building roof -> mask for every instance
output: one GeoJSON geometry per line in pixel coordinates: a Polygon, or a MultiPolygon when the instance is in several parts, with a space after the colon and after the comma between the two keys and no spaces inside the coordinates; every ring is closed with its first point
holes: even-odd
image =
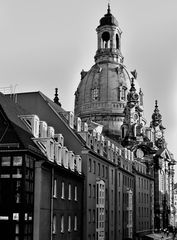
{"type": "Polygon", "coordinates": [[[36,146],[32,139],[34,137],[30,131],[19,117],[21,115],[28,114],[28,112],[21,107],[9,98],[8,98],[0,92],[0,104],[1,124],[1,133],[0,144],[10,144],[19,143],[18,149],[30,149],[34,151],[36,151],[36,153],[44,155],[42,153],[36,146]],[[2,125],[4,122],[4,128],[2,125]]]}
{"type": "Polygon", "coordinates": [[[111,14],[110,6],[108,3],[108,6],[107,13],[104,15],[105,16],[100,19],[100,23],[99,27],[107,25],[112,25],[110,26],[114,25],[112,26],[118,26],[118,22],[115,17],[111,14]]]}
{"type": "Polygon", "coordinates": [[[77,135],[73,129],[70,128],[66,119],[63,115],[67,112],[57,104],[50,99],[40,91],[36,91],[38,92],[30,92],[18,93],[17,96],[17,103],[29,113],[27,114],[36,114],[39,118],[42,121],[46,121],[49,127],[50,126],[54,127],[55,131],[55,133],[61,133],[64,137],[64,143],[66,147],[70,150],[75,151],[76,154],[80,154],[81,148],[81,144],[82,146],[84,145],[83,141],[80,136],[77,135]]]}

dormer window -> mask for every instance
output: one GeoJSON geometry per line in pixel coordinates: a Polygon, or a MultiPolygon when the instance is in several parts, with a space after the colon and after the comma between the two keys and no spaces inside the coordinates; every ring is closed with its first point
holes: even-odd
{"type": "Polygon", "coordinates": [[[93,90],[92,88],[92,98],[94,101],[98,100],[99,93],[99,89],[98,88],[94,88],[93,90]]]}

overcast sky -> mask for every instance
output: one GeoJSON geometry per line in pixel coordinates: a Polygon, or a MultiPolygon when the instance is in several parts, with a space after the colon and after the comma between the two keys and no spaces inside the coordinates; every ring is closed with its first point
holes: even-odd
{"type": "MultiPolygon", "coordinates": [[[[63,107],[67,110],[73,110],[74,104],[74,93],[80,81],[80,73],[82,69],[89,70],[94,63],[94,57],[97,47],[97,38],[95,29],[99,24],[99,20],[106,13],[108,1],[104,0],[34,0],[0,0],[0,88],[11,86],[17,92],[41,91],[49,97],[53,99],[55,86],[59,88],[59,97],[63,107]]],[[[122,53],[124,57],[124,63],[127,67],[129,71],[136,69],[138,73],[138,78],[139,84],[144,93],[144,99],[145,115],[148,121],[148,126],[154,109],[154,103],[157,98],[159,107],[163,120],[163,124],[166,128],[166,138],[169,150],[174,154],[177,161],[177,68],[177,0],[111,0],[111,12],[117,19],[122,30],[122,53]]]]}

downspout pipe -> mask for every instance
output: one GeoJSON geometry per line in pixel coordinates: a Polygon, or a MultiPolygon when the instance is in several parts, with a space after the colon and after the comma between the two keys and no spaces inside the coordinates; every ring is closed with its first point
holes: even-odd
{"type": "Polygon", "coordinates": [[[53,197],[54,183],[54,169],[52,166],[51,175],[51,194],[50,192],[51,196],[50,209],[50,223],[51,221],[50,228],[50,239],[52,240],[53,238],[53,197]]]}

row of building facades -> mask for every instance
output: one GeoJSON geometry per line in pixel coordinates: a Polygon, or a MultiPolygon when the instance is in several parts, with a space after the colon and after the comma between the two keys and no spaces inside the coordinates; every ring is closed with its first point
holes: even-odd
{"type": "Polygon", "coordinates": [[[57,239],[70,240],[93,240],[142,239],[155,232],[175,225],[174,196],[173,192],[175,160],[166,145],[161,115],[156,101],[151,123],[148,127],[144,117],[143,100],[143,93],[138,87],[136,70],[129,74],[123,63],[123,57],[121,53],[121,31],[117,21],[111,13],[109,5],[107,12],[101,20],[97,28],[98,40],[98,47],[95,57],[95,65],[87,72],[83,70],[81,74],[81,81],[75,93],[75,113],[66,111],[61,106],[56,88],[54,102],[41,92],[18,93],[17,96],[0,94],[0,234],[7,240],[53,240],[57,239]]]}

